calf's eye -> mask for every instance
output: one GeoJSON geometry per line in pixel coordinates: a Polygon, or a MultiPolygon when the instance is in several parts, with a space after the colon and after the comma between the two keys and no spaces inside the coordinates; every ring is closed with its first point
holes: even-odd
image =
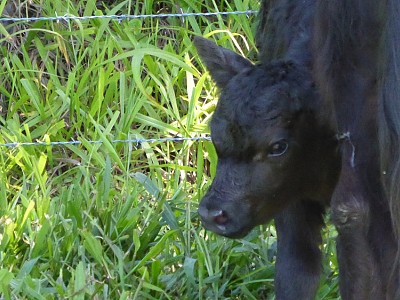
{"type": "Polygon", "coordinates": [[[268,155],[268,156],[273,157],[281,156],[282,155],[287,151],[288,147],[288,143],[285,141],[279,141],[271,145],[268,155]]]}

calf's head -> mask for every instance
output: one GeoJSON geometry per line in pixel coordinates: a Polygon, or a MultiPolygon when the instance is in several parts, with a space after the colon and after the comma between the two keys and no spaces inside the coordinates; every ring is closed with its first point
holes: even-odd
{"type": "Polygon", "coordinates": [[[311,78],[307,68],[285,61],[278,61],[267,64],[254,65],[246,59],[203,38],[195,38],[195,45],[202,60],[208,69],[213,79],[222,91],[210,125],[212,140],[218,154],[217,172],[209,190],[200,203],[199,213],[206,228],[226,237],[240,237],[245,235],[255,226],[266,222],[294,201],[324,197],[323,193],[331,193],[330,186],[326,186],[326,178],[332,175],[332,169],[336,169],[333,133],[318,125],[313,112],[317,105],[317,99],[311,78]]]}

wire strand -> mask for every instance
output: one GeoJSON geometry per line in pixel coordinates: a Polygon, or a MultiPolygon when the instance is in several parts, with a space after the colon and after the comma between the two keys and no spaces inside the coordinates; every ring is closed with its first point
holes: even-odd
{"type": "MultiPolygon", "coordinates": [[[[141,138],[135,139],[121,139],[111,140],[110,142],[114,144],[121,143],[130,143],[139,145],[143,143],[154,143],[158,142],[162,143],[171,142],[196,141],[196,142],[203,141],[211,141],[211,136],[205,136],[203,137],[168,137],[162,138],[140,139],[141,138]]],[[[94,144],[103,144],[104,142],[100,140],[91,140],[83,142],[82,141],[78,141],[72,140],[74,141],[66,141],[44,142],[16,142],[4,143],[0,144],[0,147],[15,148],[19,147],[40,146],[49,146],[53,147],[56,146],[77,145],[81,145],[85,143],[94,144]]]]}
{"type": "Polygon", "coordinates": [[[128,19],[162,18],[173,17],[180,18],[189,17],[196,16],[194,17],[207,16],[215,16],[238,15],[252,15],[258,12],[255,10],[247,10],[245,11],[219,12],[191,13],[182,13],[160,14],[154,14],[132,15],[114,15],[92,16],[74,16],[66,15],[62,16],[44,17],[24,17],[20,18],[14,17],[4,17],[0,18],[0,23],[11,22],[22,22],[47,21],[58,22],[62,21],[81,20],[106,19],[114,19],[120,21],[128,19]]]}

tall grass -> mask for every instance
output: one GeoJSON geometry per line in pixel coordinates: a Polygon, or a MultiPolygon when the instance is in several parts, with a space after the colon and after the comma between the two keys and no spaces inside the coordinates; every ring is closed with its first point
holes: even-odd
{"type": "MultiPolygon", "coordinates": [[[[233,241],[205,232],[200,225],[196,211],[199,200],[207,188],[215,171],[217,156],[210,142],[162,142],[134,144],[112,143],[115,139],[201,136],[208,133],[207,125],[217,102],[216,90],[195,52],[192,42],[193,35],[204,35],[253,59],[257,56],[253,40],[255,18],[242,15],[224,17],[199,17],[125,20],[100,19],[63,22],[40,21],[27,24],[0,23],[0,142],[64,141],[79,140],[79,145],[0,148],[0,295],[4,299],[272,299],[276,235],[273,226],[258,227],[245,239],[233,241]],[[103,144],[92,144],[90,140],[101,140],[103,144]]],[[[231,1],[113,1],[39,0],[34,3],[0,0],[0,12],[20,16],[143,14],[177,12],[227,11],[257,9],[259,4],[257,0],[231,1]]],[[[338,296],[334,248],[328,238],[323,248],[331,267],[324,272],[328,279],[321,282],[320,299],[332,299],[338,296]]]]}

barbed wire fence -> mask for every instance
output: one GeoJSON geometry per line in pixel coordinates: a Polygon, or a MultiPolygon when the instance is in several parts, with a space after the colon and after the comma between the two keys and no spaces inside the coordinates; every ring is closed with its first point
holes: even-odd
{"type": "MultiPolygon", "coordinates": [[[[198,137],[172,137],[154,138],[146,139],[142,138],[128,139],[118,139],[109,141],[113,144],[120,143],[130,143],[135,144],[138,146],[144,143],[153,143],[158,142],[162,143],[169,142],[198,141],[211,141],[211,136],[200,136],[198,137]]],[[[73,140],[71,141],[66,141],[44,142],[16,142],[4,143],[0,144],[0,147],[16,148],[17,147],[42,146],[56,146],[77,145],[85,144],[83,143],[85,142],[73,140]]],[[[93,144],[103,144],[103,141],[99,140],[90,140],[85,143],[93,144]]]]}
{"type": "MultiPolygon", "coordinates": [[[[29,23],[38,21],[55,22],[66,22],[79,20],[80,21],[100,19],[116,20],[119,22],[126,20],[139,19],[178,18],[197,17],[227,16],[232,15],[244,15],[248,16],[256,14],[259,11],[253,10],[247,10],[243,11],[206,12],[180,13],[167,13],[153,14],[131,15],[116,15],[82,16],[65,15],[61,16],[27,17],[0,17],[0,24],[13,23],[29,23]]],[[[143,143],[151,143],[160,142],[158,143],[191,141],[195,142],[204,141],[211,141],[211,136],[198,136],[196,137],[166,137],[143,139],[144,138],[124,139],[118,139],[109,141],[113,144],[122,143],[130,143],[139,146],[143,143]]],[[[17,141],[5,143],[0,143],[0,147],[12,148],[36,146],[49,146],[53,147],[57,146],[78,145],[84,144],[82,141],[71,140],[73,141],[61,141],[45,142],[41,141],[33,142],[19,142],[17,141]]],[[[89,140],[84,143],[95,144],[103,144],[104,142],[100,140],[89,140]]]]}
{"type": "Polygon", "coordinates": [[[175,18],[198,17],[222,16],[235,15],[252,15],[258,12],[255,10],[248,10],[244,11],[218,12],[206,12],[202,13],[198,12],[190,13],[179,13],[157,14],[130,15],[112,15],[90,16],[76,16],[66,15],[62,16],[42,17],[0,17],[0,23],[11,22],[23,22],[27,23],[37,21],[49,21],[54,22],[67,21],[80,20],[107,19],[113,19],[119,21],[133,19],[143,19],[150,18],[154,19],[171,17],[175,18]]]}

